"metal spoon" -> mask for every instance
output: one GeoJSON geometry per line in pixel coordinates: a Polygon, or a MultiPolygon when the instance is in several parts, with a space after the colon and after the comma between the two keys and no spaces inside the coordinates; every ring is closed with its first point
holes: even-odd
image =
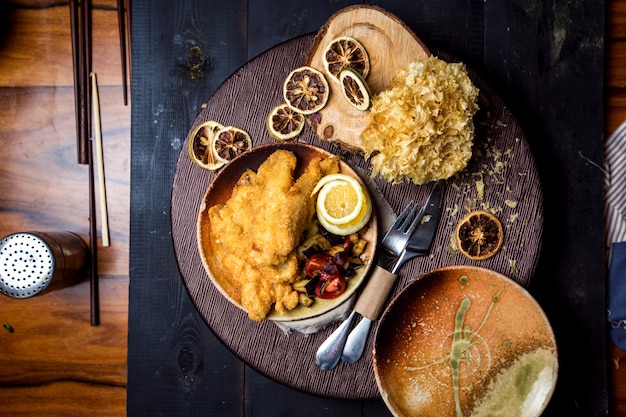
{"type": "Polygon", "coordinates": [[[337,365],[341,358],[343,350],[343,347],[350,331],[351,325],[357,313],[353,310],[348,318],[320,345],[315,357],[317,365],[323,370],[328,370],[333,368],[337,365]]]}
{"type": "Polygon", "coordinates": [[[343,361],[351,364],[357,362],[363,353],[366,342],[372,321],[364,316],[361,320],[350,333],[346,341],[341,358],[343,361]]]}

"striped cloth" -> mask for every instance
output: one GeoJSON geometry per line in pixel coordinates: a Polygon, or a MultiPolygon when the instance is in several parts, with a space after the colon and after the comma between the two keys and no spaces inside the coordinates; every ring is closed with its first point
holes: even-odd
{"type": "Polygon", "coordinates": [[[610,251],[609,269],[607,282],[608,294],[607,302],[609,327],[609,334],[613,342],[621,349],[626,351],[626,121],[605,141],[605,222],[606,244],[610,251]]]}
{"type": "Polygon", "coordinates": [[[626,121],[606,140],[604,149],[605,159],[605,224],[607,247],[610,247],[613,242],[617,242],[626,241],[626,121]]]}

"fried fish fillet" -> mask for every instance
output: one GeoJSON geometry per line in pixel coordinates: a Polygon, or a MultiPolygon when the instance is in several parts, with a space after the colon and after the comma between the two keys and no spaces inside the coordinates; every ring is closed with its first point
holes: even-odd
{"type": "Polygon", "coordinates": [[[210,236],[212,255],[217,274],[224,277],[220,283],[232,297],[243,305],[252,320],[262,321],[271,310],[272,306],[281,313],[298,306],[298,294],[291,285],[299,279],[298,263],[295,251],[307,226],[311,221],[314,214],[314,202],[310,194],[323,175],[338,172],[338,160],[334,157],[323,159],[312,159],[298,178],[294,178],[297,162],[296,156],[290,151],[278,150],[269,156],[255,172],[247,170],[239,179],[230,198],[225,204],[213,206],[209,210],[210,236]]]}

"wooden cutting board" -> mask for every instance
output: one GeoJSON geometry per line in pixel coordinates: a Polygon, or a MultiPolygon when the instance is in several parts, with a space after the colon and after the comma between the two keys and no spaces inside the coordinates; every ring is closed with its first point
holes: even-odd
{"type": "MultiPolygon", "coordinates": [[[[370,61],[370,73],[366,80],[373,95],[377,94],[387,86],[398,70],[413,61],[425,58],[431,55],[424,43],[398,18],[386,11],[374,6],[357,5],[343,9],[331,17],[316,35],[308,59],[309,65],[325,73],[323,62],[324,50],[331,41],[340,36],[350,36],[359,41],[367,51],[370,61]]],[[[359,111],[352,107],[342,95],[338,84],[329,79],[330,93],[327,105],[316,115],[310,117],[315,132],[322,140],[334,142],[353,152],[362,152],[360,134],[368,124],[369,111],[359,111]]]]}

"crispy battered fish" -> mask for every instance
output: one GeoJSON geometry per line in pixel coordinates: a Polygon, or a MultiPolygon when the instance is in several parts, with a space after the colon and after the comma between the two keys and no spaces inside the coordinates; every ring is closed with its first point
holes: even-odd
{"type": "Polygon", "coordinates": [[[308,164],[298,179],[293,178],[297,160],[293,152],[278,150],[268,157],[256,172],[250,171],[243,173],[232,192],[231,198],[224,204],[209,208],[210,238],[214,265],[220,275],[225,277],[221,284],[232,297],[243,305],[251,319],[261,322],[273,307],[281,313],[298,306],[298,294],[291,285],[299,279],[298,261],[295,251],[307,226],[311,221],[314,214],[314,203],[311,192],[321,177],[339,171],[337,158],[315,159],[308,164]]]}

